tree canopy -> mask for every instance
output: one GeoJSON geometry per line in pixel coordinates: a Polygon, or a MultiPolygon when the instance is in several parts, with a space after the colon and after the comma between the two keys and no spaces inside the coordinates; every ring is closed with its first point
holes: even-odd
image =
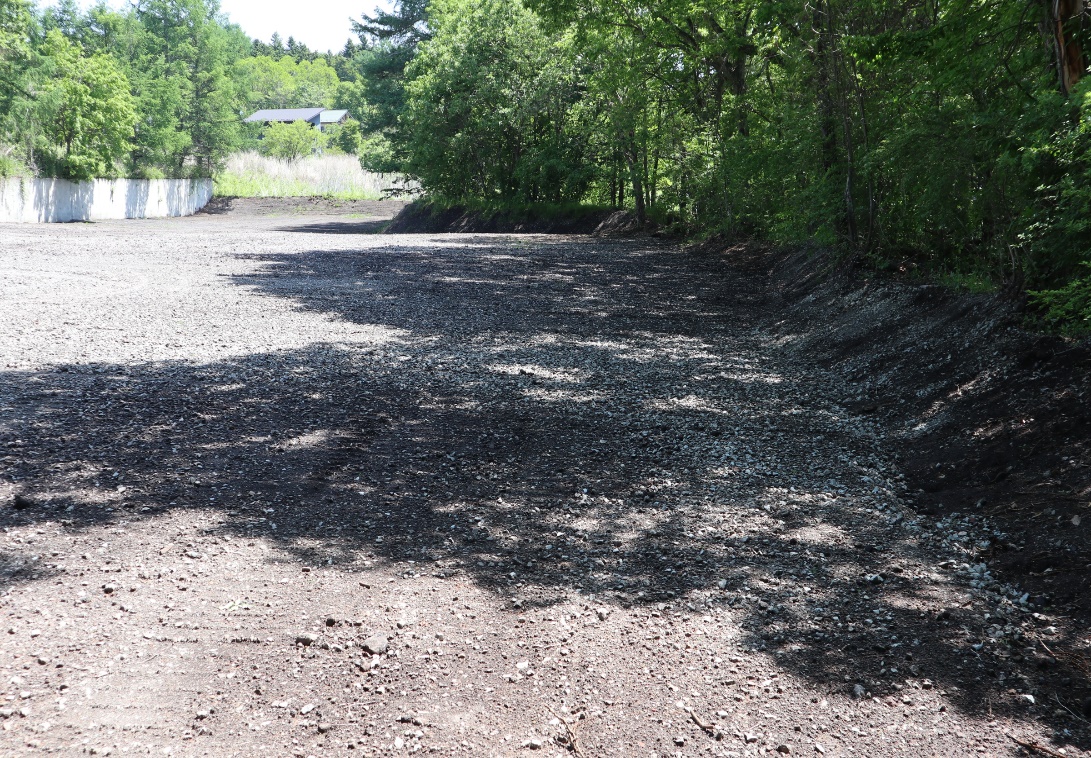
{"type": "Polygon", "coordinates": [[[1082,298],[1091,292],[1083,264],[1091,260],[1091,86],[1086,79],[1091,15],[1087,3],[882,0],[849,3],[842,0],[526,0],[435,0],[426,6],[406,2],[360,28],[375,38],[367,53],[388,66],[381,80],[396,83],[400,98],[381,93],[362,66],[359,88],[380,117],[362,124],[382,145],[388,164],[415,175],[435,197],[515,201],[574,199],[631,208],[639,218],[689,232],[759,236],[781,242],[811,240],[839,246],[855,259],[910,271],[925,270],[967,286],[1024,281],[1047,292],[1076,279],[1082,298]],[[387,39],[402,45],[396,58],[387,39]]]}
{"type": "Polygon", "coordinates": [[[322,59],[296,61],[293,57],[283,56],[278,58],[255,56],[241,59],[236,66],[236,85],[243,94],[247,108],[254,110],[266,108],[331,107],[335,102],[340,84],[337,71],[322,59]]]}
{"type": "Polygon", "coordinates": [[[526,202],[580,200],[587,189],[578,141],[581,135],[567,128],[569,120],[578,120],[570,107],[576,100],[574,59],[565,41],[548,36],[536,15],[514,0],[438,0],[431,5],[431,24],[435,37],[421,44],[419,53],[408,66],[407,106],[401,118],[398,145],[406,155],[405,169],[421,179],[430,190],[452,198],[511,198],[526,202]]]}
{"type": "Polygon", "coordinates": [[[38,157],[52,169],[51,173],[70,179],[79,180],[111,175],[114,164],[127,153],[137,115],[127,79],[113,59],[104,54],[82,55],[80,48],[55,29],[48,32],[41,47],[42,65],[46,70],[37,94],[35,116],[38,120],[36,139],[38,157]]]}

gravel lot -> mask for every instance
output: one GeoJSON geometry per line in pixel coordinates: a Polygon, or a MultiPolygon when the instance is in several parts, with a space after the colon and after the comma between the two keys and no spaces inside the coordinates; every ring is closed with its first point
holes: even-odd
{"type": "Polygon", "coordinates": [[[241,204],[189,219],[0,228],[0,619],[0,754],[22,754],[614,756],[1003,756],[1025,754],[1015,740],[1073,756],[1089,743],[1079,704],[1056,698],[1040,680],[1039,619],[974,560],[977,540],[993,536],[982,521],[921,519],[903,504],[903,478],[883,450],[881,422],[838,405],[846,390],[774,335],[779,302],[762,271],[653,240],[504,235],[386,236],[375,234],[396,205],[292,206],[241,204]]]}

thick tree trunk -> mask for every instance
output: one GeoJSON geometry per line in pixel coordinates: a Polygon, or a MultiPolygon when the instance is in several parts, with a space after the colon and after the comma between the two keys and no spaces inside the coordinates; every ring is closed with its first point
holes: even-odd
{"type": "Polygon", "coordinates": [[[1063,94],[1067,95],[1086,73],[1088,63],[1081,46],[1071,27],[1074,23],[1078,24],[1080,18],[1085,12],[1085,0],[1046,0],[1048,16],[1048,32],[1051,37],[1059,86],[1063,94]]]}

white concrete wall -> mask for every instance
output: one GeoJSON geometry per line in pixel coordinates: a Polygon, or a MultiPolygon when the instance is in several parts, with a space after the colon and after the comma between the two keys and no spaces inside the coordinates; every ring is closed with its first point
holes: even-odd
{"type": "Polygon", "coordinates": [[[213,183],[211,179],[182,180],[174,179],[150,180],[118,179],[75,183],[60,179],[41,179],[9,178],[0,180],[0,222],[40,223],[179,216],[191,215],[206,205],[213,196],[213,183]]]}

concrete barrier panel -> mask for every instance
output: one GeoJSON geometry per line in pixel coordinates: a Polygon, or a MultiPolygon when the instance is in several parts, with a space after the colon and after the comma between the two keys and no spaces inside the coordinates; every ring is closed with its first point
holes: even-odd
{"type": "Polygon", "coordinates": [[[0,178],[0,222],[44,223],[168,217],[191,215],[205,206],[213,197],[213,183],[211,179],[181,179],[137,180],[133,179],[99,180],[76,183],[61,179],[0,178]]]}

